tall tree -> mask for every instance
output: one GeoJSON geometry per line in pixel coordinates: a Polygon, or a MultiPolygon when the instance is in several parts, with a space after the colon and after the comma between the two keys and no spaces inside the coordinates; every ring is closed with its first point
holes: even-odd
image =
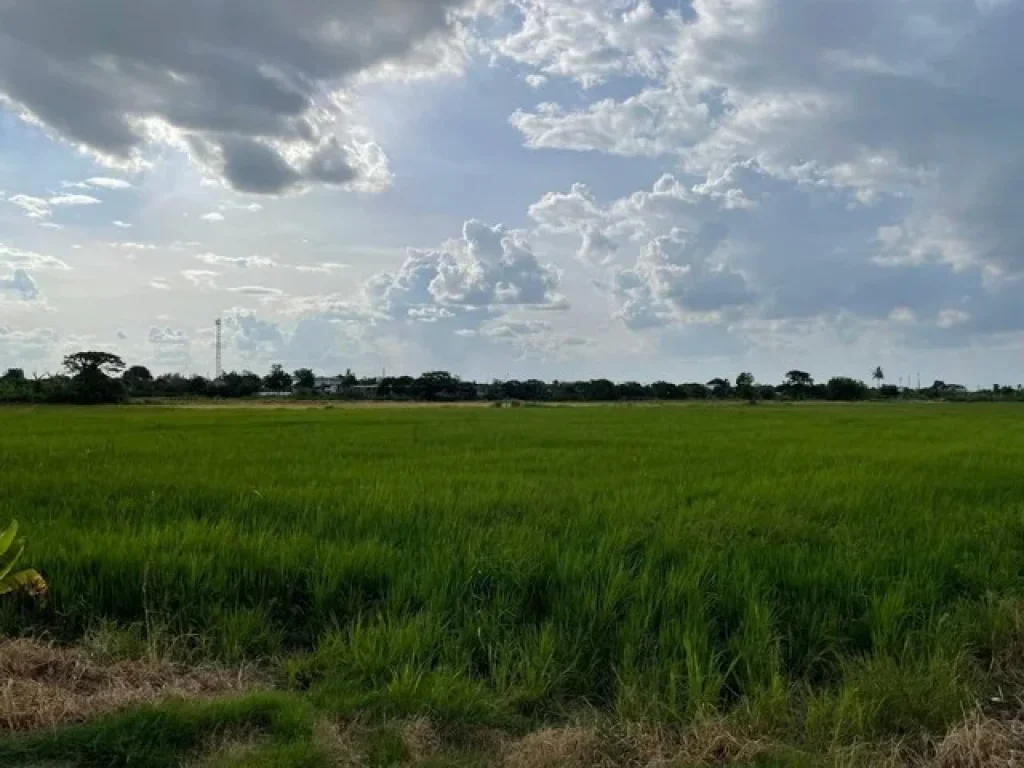
{"type": "Polygon", "coordinates": [[[876,366],[872,374],[872,378],[880,385],[884,382],[885,376],[884,372],[881,366],[876,366]]]}
{"type": "Polygon", "coordinates": [[[796,369],[787,372],[784,387],[795,396],[802,399],[811,389],[814,385],[814,380],[809,373],[796,369]]]}
{"type": "Polygon", "coordinates": [[[736,379],[736,388],[739,396],[750,401],[756,400],[757,393],[754,384],[755,382],[753,374],[749,372],[741,372],[736,379]]]}
{"type": "Polygon", "coordinates": [[[310,368],[301,368],[294,371],[294,383],[297,388],[308,390],[312,390],[315,385],[315,374],[310,368]]]}
{"type": "Polygon", "coordinates": [[[111,376],[124,370],[125,364],[121,358],[115,354],[98,351],[85,351],[66,355],[63,360],[63,365],[71,376],[78,376],[83,374],[90,375],[97,373],[101,373],[106,376],[111,376]]]}
{"type": "Polygon", "coordinates": [[[124,396],[122,383],[112,377],[125,369],[125,364],[119,356],[101,351],[84,351],[67,355],[62,362],[71,377],[71,392],[73,399],[81,403],[92,403],[115,402],[124,396]]]}
{"type": "Polygon", "coordinates": [[[263,384],[265,389],[272,392],[281,392],[290,391],[292,384],[292,376],[285,370],[281,364],[274,364],[271,369],[270,373],[263,379],[263,384]]]}

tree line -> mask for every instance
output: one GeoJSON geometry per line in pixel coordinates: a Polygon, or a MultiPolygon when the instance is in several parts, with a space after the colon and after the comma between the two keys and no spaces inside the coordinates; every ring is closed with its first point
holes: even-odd
{"type": "Polygon", "coordinates": [[[965,387],[936,380],[930,387],[916,388],[884,384],[885,374],[879,366],[872,373],[873,387],[856,378],[837,376],[818,382],[806,371],[790,370],[780,384],[758,383],[751,372],[742,372],[734,378],[717,377],[705,382],[616,382],[603,378],[576,381],[498,380],[485,383],[464,380],[446,371],[432,371],[413,376],[360,378],[351,372],[329,378],[319,377],[308,367],[289,372],[277,363],[263,377],[249,370],[227,372],[214,379],[170,373],[154,376],[144,365],[127,366],[119,356],[101,351],[84,351],[65,356],[60,374],[28,377],[22,368],[10,368],[0,378],[0,402],[31,403],[115,403],[128,399],[286,397],[301,399],[325,398],[427,401],[596,402],[672,400],[817,400],[850,401],[873,399],[1024,400],[1024,388],[999,385],[969,393],[965,387]]]}

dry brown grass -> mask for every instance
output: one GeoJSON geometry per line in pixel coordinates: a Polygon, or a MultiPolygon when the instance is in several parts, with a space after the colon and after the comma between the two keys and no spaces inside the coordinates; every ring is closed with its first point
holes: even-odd
{"type": "Polygon", "coordinates": [[[64,648],[30,639],[0,639],[0,731],[26,731],[81,721],[127,706],[170,698],[199,698],[254,689],[259,684],[256,676],[250,670],[201,667],[185,669],[168,661],[157,660],[104,662],[101,658],[80,649],[64,648]]]}
{"type": "Polygon", "coordinates": [[[1024,764],[1024,721],[1017,719],[996,719],[975,711],[962,723],[949,730],[937,747],[935,757],[929,764],[929,768],[1013,768],[1024,764]]]}

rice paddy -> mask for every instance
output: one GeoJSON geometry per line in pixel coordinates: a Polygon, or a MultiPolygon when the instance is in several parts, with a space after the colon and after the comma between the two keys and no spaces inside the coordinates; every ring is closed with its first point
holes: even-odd
{"type": "Polygon", "coordinates": [[[760,764],[824,764],[865,744],[912,744],[923,760],[967,712],[1005,698],[1024,670],[1024,411],[1013,405],[779,405],[741,406],[347,409],[0,408],[0,524],[17,517],[29,542],[25,563],[44,571],[52,590],[46,607],[16,600],[0,604],[0,634],[40,636],[74,646],[105,636],[129,656],[158,650],[188,663],[258,667],[274,692],[216,701],[155,705],[107,716],[112,728],[185,728],[192,737],[146,743],[88,735],[95,723],[0,740],[0,765],[33,758],[109,766],[127,758],[116,744],[131,744],[131,765],[176,765],[206,743],[218,719],[269,728],[252,765],[330,765],[313,736],[318,718],[337,723],[427,723],[448,733],[475,728],[515,735],[585,723],[613,729],[636,723],[670,733],[712,721],[771,746],[760,764]],[[80,742],[101,750],[86,760],[80,742]]]}

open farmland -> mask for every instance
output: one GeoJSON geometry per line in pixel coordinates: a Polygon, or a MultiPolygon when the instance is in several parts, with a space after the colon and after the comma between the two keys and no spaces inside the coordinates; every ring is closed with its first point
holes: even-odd
{"type": "MultiPolygon", "coordinates": [[[[469,409],[176,410],[151,407],[0,409],[0,523],[16,516],[30,542],[26,562],[45,571],[53,592],[45,609],[8,600],[0,611],[0,630],[9,635],[40,634],[71,645],[101,634],[200,663],[256,664],[278,692],[132,711],[91,726],[0,740],[0,765],[46,758],[86,765],[176,765],[224,722],[248,725],[269,733],[259,765],[329,765],[312,722],[392,723],[425,716],[436,729],[488,728],[514,734],[586,722],[605,730],[643,722],[670,742],[672,731],[712,722],[759,745],[778,764],[809,765],[855,757],[864,744],[917,750],[914,759],[935,759],[935,744],[979,702],[1003,695],[1024,676],[1024,411],[1011,405],[802,406],[725,406],[469,409]],[[169,744],[131,741],[156,719],[169,744]]],[[[379,736],[367,763],[416,762],[415,749],[379,736]]],[[[747,760],[741,748],[678,760],[747,760]]]]}

